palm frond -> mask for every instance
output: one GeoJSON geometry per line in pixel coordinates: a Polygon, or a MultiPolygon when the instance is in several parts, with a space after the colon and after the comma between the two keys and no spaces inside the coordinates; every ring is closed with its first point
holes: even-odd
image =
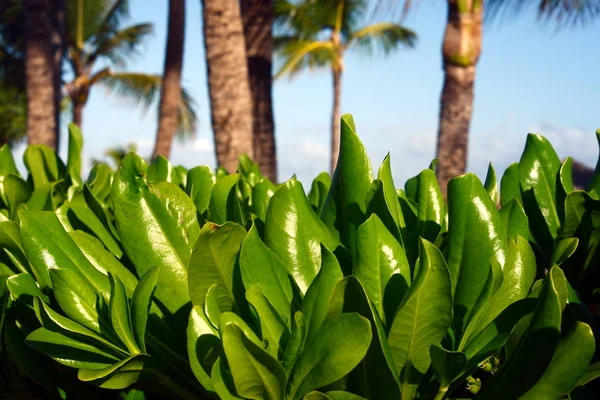
{"type": "Polygon", "coordinates": [[[152,34],[153,30],[153,25],[149,23],[143,23],[134,25],[116,32],[114,34],[105,37],[101,40],[96,41],[96,46],[86,60],[86,65],[91,66],[100,58],[107,58],[111,62],[118,67],[124,67],[127,60],[138,54],[137,51],[139,46],[148,35],[152,34]]]}
{"type": "Polygon", "coordinates": [[[4,82],[0,82],[0,143],[6,143],[15,144],[23,140],[26,136],[26,121],[27,109],[26,96],[25,92],[4,85],[4,82]]]}
{"type": "Polygon", "coordinates": [[[417,36],[415,32],[398,24],[384,22],[382,23],[376,23],[362,28],[353,33],[350,37],[347,46],[356,45],[370,52],[377,48],[381,49],[385,55],[401,45],[410,48],[414,47],[417,40],[417,36]]]}
{"type": "Polygon", "coordinates": [[[299,39],[300,40],[289,40],[279,48],[278,55],[283,59],[283,65],[275,75],[275,79],[287,74],[290,78],[305,68],[312,69],[316,67],[322,67],[326,65],[335,63],[335,55],[332,43],[329,41],[311,41],[299,39]]]}
{"type": "Polygon", "coordinates": [[[528,8],[537,11],[538,17],[545,22],[555,21],[559,26],[564,26],[580,24],[585,24],[600,16],[600,0],[539,0],[536,2],[529,0],[487,0],[485,7],[485,19],[490,20],[515,16],[528,8]]]}
{"type": "Polygon", "coordinates": [[[120,23],[129,15],[129,0],[66,0],[67,36],[72,47],[82,50],[85,43],[89,41],[93,41],[100,37],[116,32],[120,23]]]}

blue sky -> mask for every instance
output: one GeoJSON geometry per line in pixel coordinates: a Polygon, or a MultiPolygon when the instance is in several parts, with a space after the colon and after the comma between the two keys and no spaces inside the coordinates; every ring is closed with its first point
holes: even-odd
{"type": "MultiPolygon", "coordinates": [[[[569,155],[590,165],[595,165],[598,152],[594,131],[600,124],[600,22],[581,28],[556,30],[554,26],[536,23],[534,13],[523,13],[518,17],[485,26],[483,49],[477,72],[474,111],[471,129],[468,169],[483,178],[490,160],[500,175],[511,162],[518,161],[528,132],[540,133],[549,138],[562,158],[569,155]]],[[[422,1],[403,23],[417,32],[419,39],[415,49],[399,51],[387,57],[351,52],[347,54],[342,94],[342,113],[353,113],[358,132],[370,153],[374,168],[378,168],[386,153],[390,150],[395,180],[398,186],[427,166],[434,156],[442,78],[441,43],[445,25],[446,7],[443,0],[422,1]]],[[[307,185],[319,172],[328,168],[330,114],[332,101],[332,84],[329,70],[305,72],[290,82],[286,77],[274,84],[274,99],[280,180],[286,180],[295,173],[307,185]]],[[[106,147],[136,142],[142,155],[150,155],[156,132],[156,106],[145,113],[98,88],[93,91],[84,112],[85,158],[100,157],[106,147]]],[[[215,165],[201,30],[200,0],[188,0],[183,83],[197,99],[200,122],[195,140],[174,146],[172,162],[190,167],[201,164],[215,165]]],[[[134,71],[162,73],[166,35],[167,0],[133,0],[131,6],[132,17],[125,23],[150,22],[154,23],[154,34],[128,69],[134,71]]]]}

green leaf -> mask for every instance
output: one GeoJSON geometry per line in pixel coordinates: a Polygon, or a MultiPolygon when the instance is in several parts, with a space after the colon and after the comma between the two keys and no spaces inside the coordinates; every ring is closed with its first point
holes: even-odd
{"type": "Polygon", "coordinates": [[[355,234],[358,227],[365,220],[366,203],[366,197],[373,179],[373,174],[371,164],[364,147],[356,133],[354,122],[351,115],[344,114],[341,121],[340,152],[330,191],[323,209],[322,218],[326,225],[338,232],[342,243],[349,251],[350,255],[354,257],[355,234]]]}
{"type": "Polygon", "coordinates": [[[356,255],[352,273],[358,278],[364,286],[369,299],[373,304],[384,324],[391,323],[399,305],[402,301],[411,281],[411,273],[405,251],[374,213],[366,222],[359,226],[356,235],[356,255]]]}
{"type": "Polygon", "coordinates": [[[101,369],[80,369],[77,376],[79,380],[86,382],[90,382],[102,388],[108,389],[119,390],[124,389],[137,382],[142,380],[146,380],[154,376],[156,370],[160,370],[161,364],[153,357],[148,355],[138,354],[129,357],[108,367],[101,369]]]}
{"type": "Polygon", "coordinates": [[[43,145],[29,145],[25,151],[23,158],[26,167],[30,174],[33,181],[33,186],[36,190],[41,187],[45,186],[50,183],[57,181],[62,177],[65,167],[54,151],[48,147],[43,145]]]}
{"type": "Polygon", "coordinates": [[[398,375],[388,343],[386,335],[378,313],[369,300],[368,294],[358,278],[351,276],[345,278],[336,284],[330,303],[328,319],[344,313],[356,312],[370,321],[373,339],[365,357],[356,369],[349,375],[348,384],[348,389],[356,388],[362,394],[370,398],[387,399],[400,398],[400,384],[398,380],[398,375]]]}
{"type": "Polygon", "coordinates": [[[0,177],[4,177],[10,174],[14,174],[15,175],[20,176],[13,157],[11,148],[8,144],[4,144],[0,149],[0,177]]]}
{"type": "Polygon", "coordinates": [[[340,244],[333,234],[314,212],[308,202],[300,182],[293,178],[280,186],[271,199],[264,227],[264,240],[266,244],[288,269],[288,273],[293,277],[300,291],[304,294],[317,274],[321,263],[321,253],[319,244],[323,243],[329,250],[336,251],[340,244]]]}
{"type": "Polygon", "coordinates": [[[551,260],[551,265],[560,265],[572,256],[575,252],[577,248],[579,243],[579,239],[575,237],[571,238],[558,239],[553,249],[551,260]]]}
{"type": "Polygon", "coordinates": [[[388,340],[396,366],[400,374],[400,379],[402,386],[402,399],[410,399],[415,393],[420,380],[427,371],[431,362],[429,351],[431,345],[439,344],[452,322],[452,308],[451,283],[447,265],[440,251],[428,241],[421,239],[420,249],[419,266],[416,276],[394,319],[389,332],[388,340]],[[435,318],[430,317],[435,314],[435,318]]]}
{"type": "Polygon", "coordinates": [[[19,213],[21,240],[27,257],[44,285],[52,288],[49,271],[55,269],[77,271],[78,275],[98,294],[102,295],[105,299],[109,299],[110,287],[108,278],[95,268],[84,255],[76,244],[69,236],[54,213],[45,211],[22,211],[19,213]]]}
{"type": "Polygon", "coordinates": [[[111,294],[109,306],[111,326],[121,341],[127,348],[132,356],[141,352],[135,340],[132,327],[130,310],[128,301],[123,284],[120,281],[116,276],[108,274],[111,285],[111,294]]]}
{"type": "Polygon", "coordinates": [[[321,325],[325,321],[328,311],[329,304],[335,285],[344,278],[339,264],[335,256],[325,247],[321,245],[322,259],[322,263],[319,272],[308,289],[301,305],[301,311],[307,326],[307,338],[313,338],[321,325]]]}
{"type": "Polygon", "coordinates": [[[499,204],[500,199],[500,195],[498,189],[495,170],[491,162],[490,161],[488,168],[485,181],[484,186],[489,195],[491,200],[492,200],[493,204],[499,204]]]}
{"type": "MultiPolygon", "coordinates": [[[[89,185],[86,183],[83,188],[83,193],[85,202],[89,208],[96,216],[102,223],[107,230],[120,242],[120,236],[118,232],[115,227],[114,217],[100,201],[93,192],[89,185]]],[[[122,250],[118,252],[122,255],[122,250]]]]}
{"type": "Polygon", "coordinates": [[[402,237],[397,237],[404,246],[406,242],[406,224],[400,203],[396,194],[396,190],[391,171],[391,162],[389,153],[388,153],[381,165],[378,172],[378,178],[382,183],[385,202],[394,222],[402,237]]]}
{"type": "Polygon", "coordinates": [[[9,217],[13,220],[17,219],[17,213],[21,204],[25,204],[32,198],[32,191],[28,184],[22,179],[16,175],[11,174],[2,178],[0,185],[0,192],[2,196],[2,199],[8,208],[9,212],[9,217]]]}
{"type": "Polygon", "coordinates": [[[440,387],[439,392],[445,392],[450,385],[458,378],[461,376],[466,365],[467,359],[464,353],[461,352],[449,351],[438,345],[431,345],[429,350],[431,359],[431,366],[436,378],[440,381],[440,387]]]}
{"type": "Polygon", "coordinates": [[[112,189],[113,172],[109,166],[101,163],[93,166],[86,182],[94,196],[101,202],[106,202],[107,198],[110,194],[112,189]]]}
{"type": "MultiPolygon", "coordinates": [[[[589,193],[590,192],[594,189],[596,193],[600,193],[600,156],[599,156],[592,180],[586,189],[589,193]]],[[[600,148],[600,129],[596,130],[596,137],[600,148]]]]}
{"type": "Polygon", "coordinates": [[[600,375],[600,362],[596,362],[594,363],[589,365],[586,370],[577,383],[576,387],[583,386],[595,379],[597,379],[600,375]]]}
{"type": "Polygon", "coordinates": [[[321,215],[323,209],[331,186],[332,181],[330,175],[326,172],[321,172],[312,182],[310,191],[308,195],[308,200],[311,206],[317,215],[321,215]]]}
{"type": "Polygon", "coordinates": [[[239,261],[242,281],[246,290],[254,289],[262,293],[268,300],[289,327],[291,323],[292,286],[285,266],[275,255],[262,241],[257,231],[255,224],[252,225],[241,246],[240,257],[239,261]]]}
{"type": "Polygon", "coordinates": [[[179,184],[180,187],[184,190],[186,189],[187,185],[187,183],[188,169],[181,165],[179,165],[175,167],[175,173],[177,177],[179,184]]]}
{"type": "Polygon", "coordinates": [[[266,351],[277,359],[283,354],[283,349],[287,343],[290,333],[287,327],[288,321],[285,321],[277,311],[272,303],[259,291],[255,289],[248,289],[246,292],[246,298],[255,310],[258,315],[260,326],[260,330],[263,342],[266,342],[266,351]]]}
{"type": "Polygon", "coordinates": [[[350,372],[365,356],[372,338],[371,330],[369,321],[355,313],[347,313],[325,321],[313,338],[308,341],[304,350],[299,356],[288,380],[286,398],[293,400],[300,399],[306,394],[313,390],[317,389],[336,381],[350,372]]]}
{"type": "Polygon", "coordinates": [[[288,377],[300,353],[304,346],[307,334],[307,327],[302,312],[298,311],[294,315],[294,320],[292,323],[291,333],[282,358],[282,365],[286,373],[288,377]]]}
{"type": "Polygon", "coordinates": [[[521,204],[523,204],[523,201],[521,193],[520,178],[520,167],[518,163],[513,163],[506,169],[502,177],[501,181],[500,202],[503,207],[507,205],[511,200],[516,199],[521,204]]]}
{"type": "Polygon", "coordinates": [[[525,393],[520,399],[525,400],[552,400],[561,398],[575,387],[579,379],[583,376],[587,369],[589,363],[594,355],[595,343],[594,335],[590,326],[582,322],[577,322],[565,337],[561,339],[557,346],[551,361],[541,377],[534,386],[525,393]]]}
{"type": "Polygon", "coordinates": [[[23,273],[33,273],[35,272],[38,280],[37,270],[33,270],[24,252],[21,240],[19,226],[14,221],[0,221],[0,247],[4,249],[12,263],[23,273]]]}
{"type": "Polygon", "coordinates": [[[110,252],[119,258],[123,255],[120,245],[116,238],[91,209],[83,205],[67,203],[60,208],[65,207],[66,215],[71,226],[76,230],[81,230],[93,236],[97,237],[110,252]]]}
{"type": "Polygon", "coordinates": [[[246,234],[246,230],[239,225],[232,222],[228,222],[221,226],[209,223],[204,226],[195,244],[189,266],[188,282],[191,299],[194,305],[202,305],[208,290],[213,284],[217,284],[217,294],[220,311],[230,311],[237,305],[236,302],[243,298],[243,289],[237,259],[241,244],[246,234]]]}
{"type": "Polygon", "coordinates": [[[305,400],[366,400],[365,398],[349,392],[339,391],[329,391],[325,394],[317,391],[312,391],[302,398],[305,400]]]}
{"type": "Polygon", "coordinates": [[[71,122],[68,126],[68,132],[69,136],[68,147],[67,173],[75,186],[82,186],[81,171],[81,164],[82,162],[81,155],[83,147],[83,136],[78,126],[71,122]]]}
{"type": "Polygon", "coordinates": [[[551,249],[552,240],[556,238],[561,225],[556,202],[556,185],[557,175],[561,166],[559,158],[549,142],[543,137],[539,135],[529,134],[527,138],[526,146],[520,161],[520,181],[523,194],[523,204],[531,223],[531,227],[537,242],[545,249],[551,249]]]}
{"type": "Polygon", "coordinates": [[[445,217],[445,203],[437,180],[434,172],[430,169],[425,169],[417,177],[417,186],[416,201],[418,205],[417,224],[417,232],[419,236],[433,243],[437,238],[443,224],[445,217]]]}
{"type": "Polygon", "coordinates": [[[208,206],[209,220],[218,224],[223,224],[228,221],[232,221],[245,226],[246,215],[237,193],[238,182],[240,181],[240,174],[233,174],[222,178],[216,182],[212,190],[211,195],[210,202],[208,206]]]}
{"type": "Polygon", "coordinates": [[[574,191],[572,167],[573,161],[571,157],[567,157],[560,167],[558,174],[556,178],[556,202],[559,221],[564,221],[565,215],[565,201],[566,197],[570,192],[574,191]]]}
{"type": "Polygon", "coordinates": [[[262,178],[257,184],[252,187],[251,204],[251,211],[258,216],[259,220],[265,221],[268,208],[271,198],[275,192],[277,188],[271,181],[266,178],[262,178]]]}
{"type": "Polygon", "coordinates": [[[475,306],[485,286],[491,266],[489,261],[493,258],[503,268],[506,255],[505,230],[496,207],[478,178],[474,174],[470,173],[451,180],[448,185],[449,217],[448,246],[447,254],[448,266],[452,283],[455,315],[454,325],[457,339],[461,338],[470,320],[474,315],[475,306]]]}
{"type": "Polygon", "coordinates": [[[538,304],[525,334],[521,339],[517,349],[495,374],[488,380],[477,397],[488,399],[495,399],[518,398],[533,387],[535,383],[539,380],[550,363],[560,337],[561,314],[566,303],[567,295],[566,281],[562,270],[555,265],[547,274],[538,299],[538,304]]]}
{"type": "Polygon", "coordinates": [[[191,199],[176,185],[166,182],[148,183],[145,178],[147,167],[144,161],[133,153],[125,157],[114,178],[112,197],[115,220],[120,233],[123,249],[135,267],[138,276],[142,276],[151,268],[159,265],[161,278],[156,287],[156,298],[173,314],[190,301],[186,277],[192,249],[199,234],[199,227],[196,216],[196,208],[191,199]]]}
{"type": "Polygon", "coordinates": [[[209,392],[213,391],[213,383],[210,376],[213,364],[216,360],[215,354],[219,352],[214,350],[220,346],[220,340],[207,320],[200,306],[194,306],[190,314],[186,333],[188,354],[190,365],[194,375],[204,388],[209,392]]]}
{"type": "Polygon", "coordinates": [[[21,300],[26,304],[33,307],[33,301],[36,296],[46,303],[49,303],[49,297],[43,293],[31,275],[26,273],[21,273],[16,275],[11,276],[6,279],[6,286],[10,292],[11,296],[15,299],[21,300]]]}
{"type": "Polygon", "coordinates": [[[146,353],[146,346],[145,339],[148,317],[152,303],[153,296],[159,277],[159,267],[154,267],[144,274],[144,275],[137,285],[133,294],[131,302],[131,322],[133,330],[133,335],[142,352],[146,353]]]}
{"type": "Polygon", "coordinates": [[[234,324],[228,324],[223,329],[222,337],[224,350],[229,364],[237,393],[245,398],[261,400],[265,399],[278,400],[283,398],[286,379],[285,373],[280,363],[254,342],[246,337],[241,329],[234,324]]]}
{"type": "Polygon", "coordinates": [[[521,236],[527,239],[532,238],[529,229],[529,220],[521,204],[518,199],[512,199],[504,205],[502,207],[499,211],[500,217],[507,233],[507,237],[515,241],[521,236]]]}
{"type": "Polygon", "coordinates": [[[218,284],[215,283],[210,286],[208,290],[204,299],[203,307],[203,311],[209,321],[215,329],[219,329],[219,325],[222,312],[230,311],[225,308],[221,309],[218,296],[219,290],[218,284]]]}
{"type": "Polygon", "coordinates": [[[148,168],[147,175],[148,182],[152,182],[152,183],[161,181],[165,182],[169,182],[179,186],[179,181],[177,173],[174,167],[169,160],[159,154],[148,168]]]}

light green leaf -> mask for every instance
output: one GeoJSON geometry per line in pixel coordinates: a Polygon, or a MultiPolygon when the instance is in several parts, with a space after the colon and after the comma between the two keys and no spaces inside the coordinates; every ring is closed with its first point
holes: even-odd
{"type": "Polygon", "coordinates": [[[81,171],[81,164],[82,162],[81,157],[83,146],[83,136],[78,126],[71,122],[68,127],[68,133],[69,137],[68,146],[68,151],[67,172],[73,184],[77,186],[82,186],[81,171]]]}
{"type": "Polygon", "coordinates": [[[261,335],[264,343],[266,341],[266,351],[278,360],[281,356],[289,338],[290,333],[287,326],[288,322],[284,320],[267,298],[259,291],[255,289],[247,289],[246,294],[246,298],[255,310],[259,317],[261,335]]]}
{"type": "Polygon", "coordinates": [[[238,182],[240,181],[240,174],[232,174],[217,180],[212,190],[210,200],[208,207],[208,219],[217,224],[223,224],[228,221],[232,221],[238,223],[243,226],[246,220],[246,215],[237,193],[238,182]]]}
{"type": "Polygon", "coordinates": [[[210,375],[213,364],[216,361],[214,349],[220,345],[220,341],[211,325],[207,320],[200,306],[194,306],[190,314],[186,333],[187,341],[187,347],[190,366],[195,376],[204,388],[209,392],[213,391],[213,384],[210,375]]]}
{"type": "Polygon", "coordinates": [[[484,186],[489,195],[491,200],[492,200],[493,204],[499,204],[500,199],[500,195],[498,189],[495,170],[491,162],[490,161],[488,168],[485,181],[484,186]]]}
{"type": "Polygon", "coordinates": [[[330,175],[326,172],[322,172],[312,181],[311,188],[308,195],[308,199],[309,203],[317,215],[321,215],[326,200],[332,183],[330,175]]]}
{"type": "Polygon", "coordinates": [[[132,356],[141,352],[135,340],[133,332],[129,305],[123,284],[120,281],[118,277],[108,274],[111,285],[111,294],[109,306],[110,318],[111,324],[113,329],[121,341],[127,348],[132,356]]]}
{"type": "Polygon", "coordinates": [[[551,265],[559,265],[571,257],[575,252],[577,248],[579,243],[579,239],[575,237],[571,238],[558,239],[553,249],[552,256],[550,261],[551,265]]]}
{"type": "Polygon", "coordinates": [[[503,207],[507,205],[511,200],[516,199],[521,204],[523,204],[523,201],[521,193],[520,178],[520,167],[518,163],[513,163],[506,169],[503,175],[501,181],[500,190],[500,202],[503,207]]]}
{"type": "Polygon", "coordinates": [[[259,220],[265,221],[268,208],[271,198],[275,192],[277,188],[271,181],[266,178],[262,178],[258,183],[252,187],[251,204],[251,211],[258,216],[259,220]]]}
{"type": "Polygon", "coordinates": [[[79,380],[86,382],[90,382],[102,388],[117,390],[125,389],[136,382],[152,378],[156,372],[160,370],[162,366],[158,360],[148,355],[138,354],[127,358],[106,368],[100,369],[80,369],[77,376],[79,380]]]}
{"type": "Polygon", "coordinates": [[[161,181],[165,182],[169,182],[179,186],[180,183],[178,177],[177,173],[174,167],[169,160],[159,154],[148,168],[147,175],[148,182],[152,182],[152,183],[161,181]]]}
{"type": "Polygon", "coordinates": [[[529,229],[529,220],[521,204],[518,199],[512,199],[499,210],[500,217],[505,227],[507,233],[507,237],[515,241],[521,236],[527,239],[532,238],[529,229]]]}
{"type": "Polygon", "coordinates": [[[148,317],[152,303],[153,296],[159,277],[159,267],[154,267],[144,274],[144,275],[137,285],[133,294],[131,302],[131,323],[133,330],[133,336],[135,336],[135,340],[142,352],[146,353],[146,345],[145,340],[148,317]]]}

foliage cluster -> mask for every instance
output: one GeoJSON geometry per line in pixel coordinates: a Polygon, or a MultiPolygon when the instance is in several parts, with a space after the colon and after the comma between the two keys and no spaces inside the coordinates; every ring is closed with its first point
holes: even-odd
{"type": "Polygon", "coordinates": [[[159,156],[150,166],[131,152],[114,173],[106,164],[95,165],[85,182],[80,178],[82,137],[72,124],[66,165],[46,146],[30,146],[23,156],[29,176],[21,178],[8,146],[0,150],[0,321],[3,368],[28,377],[59,398],[74,398],[85,389],[87,398],[107,398],[121,389],[124,398],[164,395],[178,398],[269,399],[432,399],[457,398],[498,399],[593,399],[592,381],[600,375],[597,351],[597,324],[589,311],[599,287],[600,197],[600,167],[587,191],[573,190],[570,158],[561,163],[550,143],[542,136],[530,134],[519,162],[510,166],[501,178],[500,190],[491,164],[484,184],[472,173],[451,180],[446,205],[435,177],[435,162],[398,190],[393,182],[389,155],[383,160],[376,177],[350,116],[342,117],[340,158],[333,179],[324,172],[313,181],[308,196],[295,177],[277,186],[262,176],[253,161],[242,156],[236,175],[202,166],[187,170],[159,156]]]}

